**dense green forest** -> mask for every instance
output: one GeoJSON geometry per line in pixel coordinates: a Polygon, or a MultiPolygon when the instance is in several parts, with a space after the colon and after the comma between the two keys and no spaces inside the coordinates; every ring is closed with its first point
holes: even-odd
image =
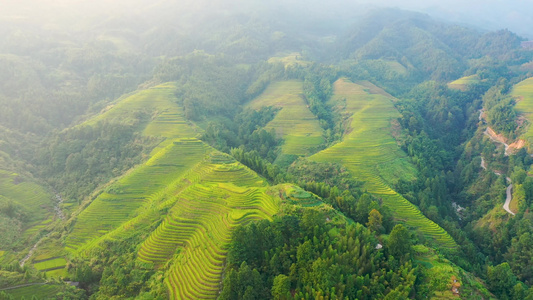
{"type": "Polygon", "coordinates": [[[533,158],[531,154],[533,101],[532,68],[533,50],[521,47],[522,38],[506,29],[488,32],[440,21],[424,14],[394,9],[349,10],[333,5],[326,10],[311,5],[304,11],[298,1],[269,5],[245,1],[211,3],[211,10],[204,9],[208,2],[164,1],[153,3],[134,1],[143,11],[115,13],[119,7],[110,4],[108,14],[87,9],[84,15],[64,7],[61,15],[50,6],[38,14],[26,16],[14,6],[0,14],[0,256],[0,299],[511,299],[533,299],[533,158]]]}

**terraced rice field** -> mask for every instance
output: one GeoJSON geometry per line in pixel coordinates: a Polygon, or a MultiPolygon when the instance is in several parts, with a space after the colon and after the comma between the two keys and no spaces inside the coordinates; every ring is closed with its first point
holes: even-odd
{"type": "Polygon", "coordinates": [[[195,139],[184,139],[175,141],[156,154],[147,162],[113,183],[110,187],[96,198],[78,217],[72,233],[68,237],[66,241],[67,249],[76,250],[84,244],[115,229],[138,214],[143,205],[148,204],[159,196],[168,186],[196,164],[201,161],[210,148],[200,141],[195,139]]]}
{"type": "Polygon", "coordinates": [[[53,299],[57,294],[60,290],[60,286],[52,284],[44,284],[42,285],[35,285],[7,290],[4,291],[12,296],[17,300],[24,299],[28,300],[32,299],[34,294],[38,299],[53,299]]]}
{"type": "Polygon", "coordinates": [[[61,257],[54,257],[56,258],[52,258],[40,261],[34,261],[33,263],[33,267],[38,270],[44,272],[52,271],[62,269],[66,266],[66,262],[67,263],[65,259],[61,257]]]}
{"type": "Polygon", "coordinates": [[[279,202],[265,193],[268,184],[255,173],[226,154],[214,152],[209,159],[200,164],[190,172],[187,178],[192,184],[175,196],[175,203],[167,216],[156,230],[151,233],[141,246],[138,255],[140,261],[152,264],[156,267],[172,262],[165,281],[170,292],[170,299],[216,299],[220,285],[224,262],[232,230],[235,226],[256,219],[270,219],[278,210],[279,202]]]}
{"type": "Polygon", "coordinates": [[[530,124],[526,132],[519,138],[526,140],[529,147],[533,144],[533,128],[530,123],[533,123],[533,77],[525,80],[515,85],[512,90],[511,95],[516,98],[517,102],[516,107],[515,107],[518,112],[528,119],[530,124]]]}
{"type": "MultiPolygon", "coordinates": [[[[25,223],[23,234],[21,238],[26,239],[36,234],[53,220],[53,201],[52,197],[48,191],[40,185],[23,176],[16,174],[12,172],[0,169],[0,197],[21,205],[30,219],[25,223]]],[[[0,251],[2,248],[2,244],[0,241],[0,251]]]]}
{"type": "Polygon", "coordinates": [[[268,129],[273,128],[276,132],[278,136],[284,138],[284,143],[281,148],[282,154],[295,155],[308,155],[312,153],[315,148],[324,142],[323,135],[323,129],[320,127],[318,119],[314,116],[308,108],[304,100],[303,91],[303,82],[296,80],[273,82],[261,95],[248,104],[248,108],[257,109],[267,106],[281,107],[281,109],[274,118],[266,127],[268,129]]]}
{"type": "Polygon", "coordinates": [[[82,124],[81,126],[90,126],[102,121],[125,124],[137,124],[140,118],[148,118],[148,121],[139,125],[144,125],[143,129],[143,134],[149,136],[166,138],[166,140],[153,150],[152,154],[154,154],[169,144],[174,138],[192,138],[197,136],[200,129],[186,122],[183,114],[183,110],[177,103],[177,99],[174,93],[176,88],[174,83],[166,83],[144,90],[140,91],[123,99],[120,99],[113,105],[108,106],[103,113],[82,124]]]}
{"type": "Polygon", "coordinates": [[[211,151],[210,147],[195,138],[198,134],[197,127],[187,123],[183,115],[183,109],[177,104],[177,100],[174,94],[175,88],[175,83],[166,83],[139,92],[119,100],[112,106],[108,107],[103,113],[79,126],[92,126],[101,121],[135,125],[142,119],[146,121],[138,125],[143,134],[147,136],[163,138],[162,142],[152,150],[150,159],[145,163],[137,167],[112,184],[103,192],[78,216],[72,232],[66,240],[66,248],[71,251],[81,251],[91,247],[102,237],[124,226],[154,201],[159,200],[171,184],[177,180],[190,169],[201,161],[207,153],[211,151]]]}
{"type": "Polygon", "coordinates": [[[341,142],[310,157],[310,159],[321,162],[337,162],[342,164],[359,180],[365,182],[365,188],[371,193],[382,199],[385,204],[390,207],[395,214],[396,219],[400,220],[410,227],[415,228],[429,239],[444,247],[453,248],[457,246],[448,233],[435,223],[425,217],[414,205],[390,188],[391,184],[401,178],[408,180],[413,179],[415,175],[415,169],[407,160],[406,154],[398,147],[391,133],[391,122],[398,117],[398,113],[394,106],[391,98],[383,95],[370,92],[369,83],[364,86],[352,83],[343,78],[335,83],[335,97],[332,98],[333,104],[346,113],[351,119],[349,128],[341,142]]]}
{"type": "Polygon", "coordinates": [[[448,82],[448,87],[452,89],[455,89],[465,91],[468,87],[468,85],[474,84],[479,82],[480,80],[478,75],[469,75],[471,76],[466,76],[458,79],[449,83],[448,82]]]}

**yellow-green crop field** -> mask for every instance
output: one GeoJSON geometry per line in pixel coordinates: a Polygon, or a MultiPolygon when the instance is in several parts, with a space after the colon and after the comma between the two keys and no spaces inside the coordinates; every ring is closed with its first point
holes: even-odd
{"type": "Polygon", "coordinates": [[[429,239],[443,247],[454,248],[458,246],[448,233],[435,223],[424,216],[418,208],[389,187],[399,179],[412,180],[416,174],[414,167],[408,162],[406,154],[399,148],[391,132],[391,122],[400,116],[393,104],[392,99],[381,94],[371,93],[367,82],[364,86],[352,83],[345,79],[340,79],[334,84],[335,96],[331,100],[333,105],[350,116],[351,120],[342,141],[310,157],[310,159],[320,162],[335,162],[343,164],[353,175],[357,179],[365,182],[365,188],[371,193],[380,198],[395,213],[395,217],[410,227],[415,228],[429,239]]]}
{"type": "Polygon", "coordinates": [[[34,265],[33,263],[34,268],[40,271],[44,271],[46,272],[48,270],[52,271],[52,269],[56,269],[65,267],[66,263],[65,259],[61,257],[57,257],[55,258],[47,259],[43,261],[34,261],[34,265]]]}
{"type": "Polygon", "coordinates": [[[213,150],[208,158],[191,170],[185,177],[191,184],[168,201],[174,203],[167,216],[142,244],[138,254],[138,260],[159,267],[171,262],[171,266],[165,280],[172,299],[207,299],[216,298],[220,287],[222,272],[232,229],[238,225],[256,219],[269,219],[278,211],[279,201],[266,193],[268,186],[266,182],[254,172],[225,154],[213,150]]]}
{"type": "Polygon", "coordinates": [[[533,143],[533,129],[531,125],[533,118],[533,76],[515,85],[512,90],[511,95],[516,98],[517,103],[515,109],[521,114],[529,120],[529,126],[520,138],[525,140],[530,148],[533,143]]]}
{"type": "Polygon", "coordinates": [[[144,205],[148,205],[155,199],[173,182],[203,158],[209,148],[199,140],[193,139],[185,139],[175,141],[156,154],[149,160],[113,183],[90,204],[78,217],[73,230],[66,240],[67,249],[76,250],[85,244],[115,229],[137,215],[144,205]]]}
{"type": "Polygon", "coordinates": [[[312,153],[312,150],[324,142],[323,133],[323,129],[320,127],[318,119],[311,112],[304,101],[303,90],[303,82],[295,80],[277,82],[270,84],[264,92],[254,100],[250,102],[248,106],[253,109],[258,109],[262,107],[271,106],[281,108],[273,120],[267,124],[266,129],[272,128],[276,131],[277,135],[284,139],[284,143],[281,148],[282,154],[295,155],[308,155],[312,153]]]}
{"type": "Polygon", "coordinates": [[[466,76],[458,79],[449,83],[448,82],[448,87],[452,89],[463,90],[463,91],[467,89],[468,85],[474,84],[479,82],[480,81],[479,76],[474,74],[475,75],[466,76]]]}

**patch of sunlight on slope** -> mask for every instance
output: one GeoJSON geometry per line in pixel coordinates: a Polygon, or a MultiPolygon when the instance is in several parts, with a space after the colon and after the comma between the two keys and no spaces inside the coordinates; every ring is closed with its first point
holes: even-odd
{"type": "Polygon", "coordinates": [[[519,138],[526,140],[529,149],[533,143],[533,128],[531,125],[533,122],[533,76],[515,85],[512,90],[511,95],[516,98],[517,103],[516,106],[517,111],[525,117],[526,117],[530,124],[529,125],[526,132],[519,138]]]}
{"type": "Polygon", "coordinates": [[[391,122],[400,116],[393,104],[393,98],[389,97],[383,92],[377,93],[380,89],[367,82],[359,84],[352,83],[345,79],[340,79],[334,84],[335,95],[331,100],[333,105],[351,119],[342,141],[310,157],[311,160],[322,162],[337,162],[343,164],[357,179],[365,182],[365,187],[369,192],[382,199],[385,204],[391,208],[395,215],[396,219],[400,220],[410,227],[415,228],[429,239],[444,247],[453,248],[457,246],[455,242],[448,233],[435,223],[424,216],[419,209],[389,187],[401,178],[407,180],[414,179],[416,172],[413,166],[408,162],[406,154],[399,148],[391,132],[391,122]]]}
{"type": "Polygon", "coordinates": [[[259,109],[262,107],[271,106],[281,108],[272,121],[267,124],[266,129],[274,129],[278,136],[284,138],[284,143],[281,148],[282,154],[295,155],[307,155],[312,154],[315,148],[324,142],[323,133],[323,129],[320,127],[318,119],[312,114],[304,100],[303,91],[303,82],[298,80],[291,80],[287,81],[281,81],[270,84],[262,94],[248,104],[251,109],[259,109]]]}

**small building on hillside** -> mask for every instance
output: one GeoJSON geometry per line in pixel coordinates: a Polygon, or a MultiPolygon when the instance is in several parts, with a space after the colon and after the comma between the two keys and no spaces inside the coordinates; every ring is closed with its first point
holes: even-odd
{"type": "Polygon", "coordinates": [[[522,41],[521,44],[522,48],[526,49],[533,50],[533,41],[522,41]]]}

